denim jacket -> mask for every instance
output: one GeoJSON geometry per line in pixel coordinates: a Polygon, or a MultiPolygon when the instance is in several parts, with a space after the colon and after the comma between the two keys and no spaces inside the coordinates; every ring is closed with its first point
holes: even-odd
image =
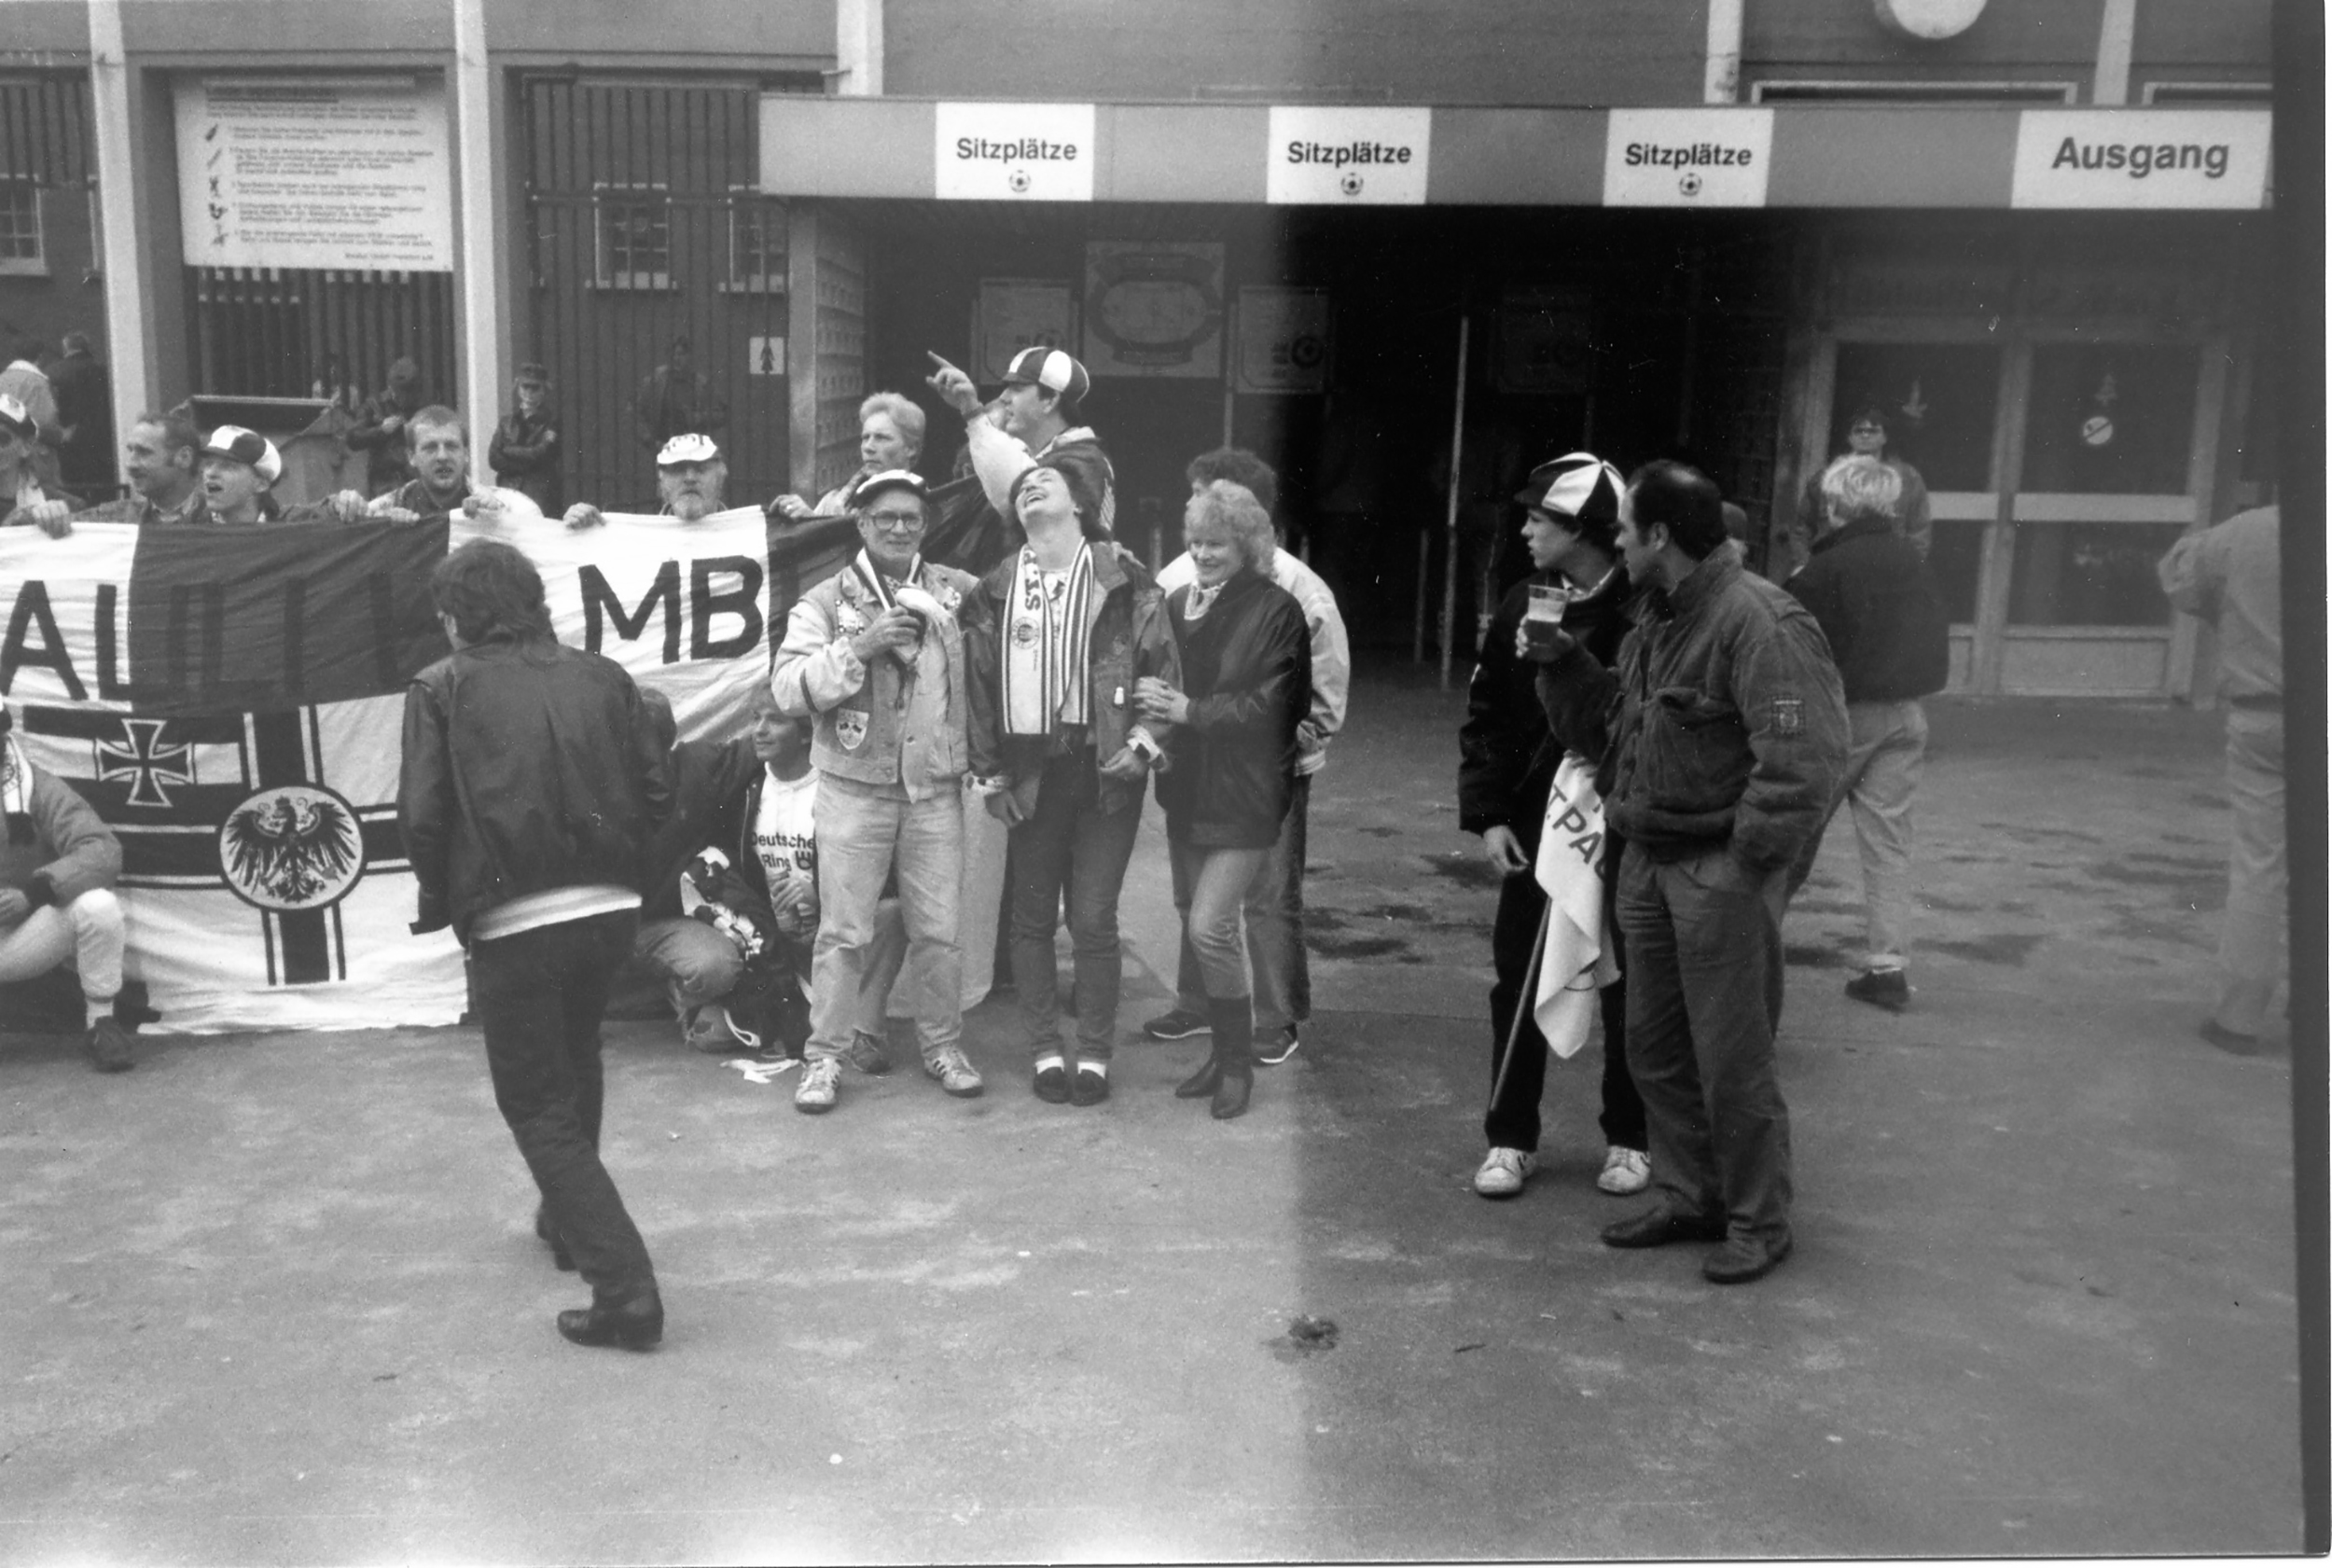
{"type": "Polygon", "coordinates": [[[789,614],[785,635],[775,660],[771,687],[782,712],[813,718],[812,764],[823,773],[870,784],[900,786],[910,799],[921,800],[960,779],[966,767],[966,684],[961,609],[979,585],[969,573],[924,562],[915,583],[953,614],[934,625],[919,645],[911,671],[885,653],[868,665],[848,645],[883,609],[855,571],[847,566],[801,593],[789,614]]]}

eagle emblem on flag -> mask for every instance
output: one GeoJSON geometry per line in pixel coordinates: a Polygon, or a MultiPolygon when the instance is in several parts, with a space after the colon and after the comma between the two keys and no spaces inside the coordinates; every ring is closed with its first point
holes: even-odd
{"type": "Polygon", "coordinates": [[[335,904],[362,876],[366,855],[355,810],[333,792],[314,785],[292,784],[258,791],[229,814],[219,829],[220,867],[228,885],[241,897],[258,908],[277,912],[312,910],[335,904]]]}

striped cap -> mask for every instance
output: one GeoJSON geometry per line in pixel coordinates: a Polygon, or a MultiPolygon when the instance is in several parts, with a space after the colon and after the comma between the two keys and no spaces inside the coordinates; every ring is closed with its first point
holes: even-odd
{"type": "Polygon", "coordinates": [[[1561,516],[1595,518],[1615,523],[1625,481],[1616,467],[1589,452],[1577,451],[1542,463],[1532,470],[1526,487],[1515,495],[1523,506],[1561,516]]]}
{"type": "Polygon", "coordinates": [[[1005,384],[1026,383],[1043,387],[1080,404],[1090,392],[1090,383],[1087,369],[1074,357],[1062,350],[1034,346],[1023,350],[1015,355],[1003,378],[1005,384]]]}
{"type": "Polygon", "coordinates": [[[250,429],[234,424],[222,424],[213,430],[201,450],[202,455],[222,457],[246,465],[255,470],[265,484],[271,486],[282,475],[281,456],[272,443],[250,429]]]}

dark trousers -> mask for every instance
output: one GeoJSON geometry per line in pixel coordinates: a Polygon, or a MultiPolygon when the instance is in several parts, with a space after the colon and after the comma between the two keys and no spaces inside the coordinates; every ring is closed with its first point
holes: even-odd
{"type": "Polygon", "coordinates": [[[544,926],[473,944],[468,957],[472,990],[498,1106],[538,1187],[550,1222],[597,1298],[623,1298],[654,1283],[653,1270],[644,1243],[598,1154],[604,1091],[600,1027],[609,984],[631,952],[638,916],[628,910],[544,926]]]}
{"type": "Polygon", "coordinates": [[[1653,1179],[1668,1207],[1688,1214],[1726,1216],[1730,1234],[1771,1245],[1787,1235],[1792,1190],[1788,1114],[1778,1086],[1774,1043],[1783,999],[1782,915],[1786,871],[1753,869],[1724,847],[1662,864],[1631,843],[1621,861],[1617,909],[1631,960],[1627,1024],[1629,1062],[1646,1108],[1653,1179]]]}
{"type": "Polygon", "coordinates": [[[1017,996],[1034,1056],[1060,1050],[1058,985],[1053,949],[1065,883],[1077,1014],[1078,1057],[1105,1064],[1112,1055],[1121,977],[1117,902],[1141,819],[1138,804],[1109,813],[1102,809],[1097,769],[1091,748],[1079,748],[1047,760],[1032,817],[1011,829],[1009,867],[1012,967],[1017,996]]]}
{"type": "MultiPolygon", "coordinates": [[[[1535,1152],[1541,1136],[1540,1106],[1549,1050],[1521,995],[1548,901],[1534,876],[1527,871],[1505,879],[1493,923],[1492,952],[1495,979],[1490,998],[1492,1025],[1491,1073],[1494,1095],[1483,1120],[1487,1145],[1535,1152]],[[1524,1010],[1512,1064],[1499,1088],[1499,1073],[1518,1006],[1524,1010]]],[[[1622,978],[1600,991],[1599,999],[1603,1036],[1599,1124],[1607,1144],[1641,1151],[1646,1147],[1645,1113],[1627,1062],[1627,953],[1617,920],[1611,918],[1617,853],[1605,863],[1606,927],[1622,978]]],[[[1516,829],[1526,853],[1535,857],[1536,822],[1516,829]]]]}

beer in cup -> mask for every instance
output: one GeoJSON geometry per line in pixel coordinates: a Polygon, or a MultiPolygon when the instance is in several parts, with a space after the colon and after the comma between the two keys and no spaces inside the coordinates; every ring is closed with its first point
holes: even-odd
{"type": "Polygon", "coordinates": [[[1556,634],[1562,625],[1569,596],[1561,586],[1534,584],[1529,589],[1522,631],[1528,646],[1541,652],[1553,651],[1556,634]]]}

